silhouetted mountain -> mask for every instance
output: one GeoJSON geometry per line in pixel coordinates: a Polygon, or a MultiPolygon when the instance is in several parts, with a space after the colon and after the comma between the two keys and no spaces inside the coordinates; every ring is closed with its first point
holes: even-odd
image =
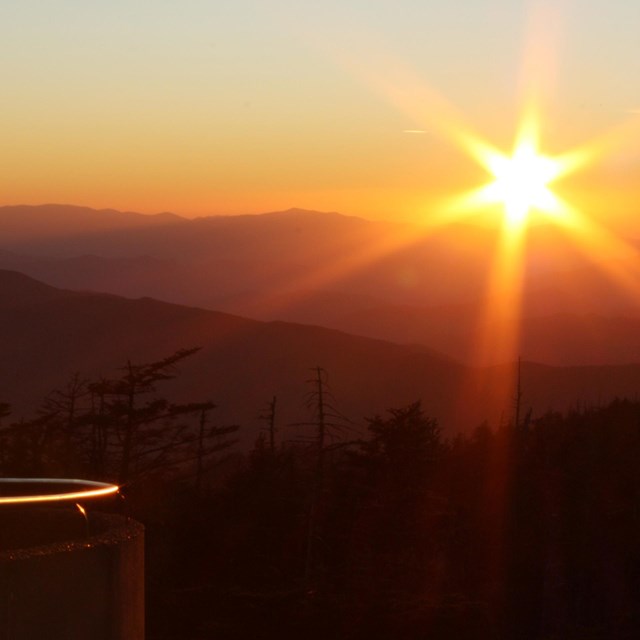
{"type": "Polygon", "coordinates": [[[98,210],[70,205],[48,204],[36,206],[21,205],[0,207],[0,236],[4,246],[38,245],[50,241],[62,241],[66,238],[89,234],[99,233],[144,227],[164,226],[178,224],[185,219],[170,213],[163,213],[155,215],[146,215],[130,212],[122,212],[112,209],[98,210]]]}
{"type": "MultiPolygon", "coordinates": [[[[25,219],[19,235],[0,235],[0,267],[20,270],[57,287],[108,292],[132,297],[147,296],[176,303],[213,309],[262,320],[279,320],[317,325],[404,344],[423,344],[461,360],[471,362],[477,319],[484,306],[499,303],[487,298],[487,284],[498,238],[495,231],[457,224],[427,235],[421,228],[296,209],[259,215],[209,217],[189,220],[166,214],[150,216],[58,206],[0,208],[0,231],[9,220],[25,219]],[[28,234],[30,220],[47,218],[36,238],[28,234]]],[[[634,321],[640,314],[638,301],[586,260],[560,231],[537,226],[529,233],[522,305],[523,331],[519,353],[553,364],[608,364],[633,362],[639,360],[634,321]],[[600,336],[591,333],[597,314],[600,336]]],[[[497,354],[492,362],[503,361],[503,355],[497,354]]]]}
{"type": "MultiPolygon", "coordinates": [[[[280,289],[280,283],[290,269],[282,264],[251,263],[220,260],[211,262],[205,276],[199,266],[148,257],[115,259],[91,256],[63,259],[28,258],[5,253],[0,259],[0,265],[25,272],[54,284],[80,290],[107,291],[131,297],[142,295],[225,311],[262,320],[282,319],[292,322],[324,326],[354,334],[405,344],[423,344],[461,361],[471,361],[478,322],[486,303],[428,306],[392,304],[374,296],[334,291],[309,291],[285,292],[280,289]]],[[[637,334],[640,310],[630,307],[627,299],[598,274],[587,271],[563,279],[563,274],[557,274],[555,288],[528,291],[523,299],[521,338],[518,353],[525,359],[534,359],[551,364],[621,364],[640,361],[637,334]],[[589,282],[594,295],[588,296],[589,282]]],[[[503,359],[496,353],[494,363],[503,359]]]]}
{"type": "Polygon", "coordinates": [[[14,271],[0,270],[0,309],[6,312],[19,309],[25,308],[32,304],[37,305],[47,303],[55,299],[78,295],[72,292],[60,290],[33,279],[21,273],[14,271]]]}
{"type": "MultiPolygon", "coordinates": [[[[50,389],[62,387],[74,371],[90,377],[113,374],[128,361],[142,363],[158,359],[183,347],[201,346],[202,350],[183,363],[179,376],[169,386],[176,400],[211,400],[218,405],[215,418],[224,424],[234,422],[244,425],[244,440],[251,443],[261,425],[257,418],[273,395],[277,395],[282,438],[296,438],[304,428],[285,428],[288,423],[310,420],[310,413],[305,405],[311,368],[318,365],[326,368],[337,408],[356,421],[421,398],[428,413],[439,419],[445,429],[473,427],[486,418],[496,423],[510,416],[512,400],[505,390],[514,377],[514,365],[474,370],[424,349],[353,336],[335,330],[277,322],[258,322],[226,314],[159,302],[148,298],[133,300],[111,295],[69,292],[52,288],[15,273],[2,271],[0,275],[0,297],[4,308],[0,318],[0,352],[4,358],[0,376],[0,398],[14,404],[14,415],[31,410],[50,389]]],[[[523,364],[523,403],[539,412],[602,401],[617,395],[635,395],[640,366],[563,368],[523,364]]]]}
{"type": "MultiPolygon", "coordinates": [[[[220,264],[233,262],[241,273],[235,292],[252,293],[321,289],[375,296],[398,302],[443,302],[472,297],[482,284],[487,267],[486,256],[492,252],[496,235],[472,229],[457,229],[452,243],[449,232],[421,238],[419,227],[371,221],[334,214],[294,210],[261,215],[225,216],[140,223],[139,218],[94,211],[88,218],[113,221],[103,227],[75,224],[81,210],[62,211],[44,208],[25,209],[7,208],[0,211],[0,248],[32,257],[75,257],[93,255],[108,258],[137,258],[143,256],[172,261],[191,271],[197,270],[205,286],[220,264]],[[18,233],[2,233],[3,226],[21,217],[38,217],[37,232],[34,225],[24,224],[18,233]],[[257,286],[247,287],[265,271],[274,274],[265,292],[257,286]],[[126,227],[120,221],[123,217],[132,222],[126,227]],[[447,280],[442,278],[443,264],[447,271],[447,280]]],[[[236,279],[235,271],[226,269],[224,276],[232,282],[236,279]]]]}
{"type": "MultiPolygon", "coordinates": [[[[570,295],[558,300],[557,308],[567,311],[545,315],[534,315],[537,310],[535,301],[540,300],[540,308],[549,307],[544,291],[532,295],[530,302],[524,302],[522,318],[513,320],[519,327],[519,339],[516,351],[521,357],[555,365],[620,364],[640,362],[640,309],[609,309],[619,315],[609,317],[596,312],[606,305],[598,305],[598,299],[587,301],[580,313],[571,313],[570,295]]],[[[485,303],[477,303],[435,307],[422,307],[406,305],[373,304],[357,309],[346,308],[343,314],[336,310],[332,316],[324,315],[322,325],[360,335],[402,343],[418,343],[435,346],[440,351],[462,361],[473,361],[475,341],[478,335],[478,321],[485,309],[485,303]]],[[[303,306],[289,309],[288,318],[301,322],[310,322],[313,315],[322,312],[306,310],[303,306]]],[[[499,362],[504,358],[497,352],[483,356],[490,361],[473,363],[483,365],[499,362]]],[[[495,328],[494,335],[499,335],[499,329],[495,328]]]]}
{"type": "Polygon", "coordinates": [[[185,346],[201,345],[203,349],[185,364],[183,373],[173,384],[174,393],[185,399],[211,399],[220,406],[216,416],[222,421],[238,421],[256,427],[256,418],[275,393],[280,399],[283,423],[309,418],[304,404],[311,367],[319,364],[327,368],[336,397],[347,414],[359,417],[365,413],[382,411],[390,404],[409,402],[415,394],[422,395],[424,380],[433,379],[429,393],[435,411],[443,412],[450,385],[461,376],[462,367],[444,358],[423,354],[414,362],[415,354],[406,348],[322,329],[282,323],[261,323],[219,313],[158,302],[149,298],[132,300],[104,294],[72,293],[52,288],[15,273],[2,271],[0,275],[0,300],[12,302],[0,317],[0,348],[4,365],[0,374],[2,397],[14,404],[16,412],[25,411],[52,389],[63,385],[70,374],[77,371],[88,376],[109,375],[130,360],[140,363],[155,359],[185,346]],[[413,380],[405,386],[393,370],[414,372],[413,380]],[[15,298],[16,290],[24,292],[22,301],[15,298]]]}

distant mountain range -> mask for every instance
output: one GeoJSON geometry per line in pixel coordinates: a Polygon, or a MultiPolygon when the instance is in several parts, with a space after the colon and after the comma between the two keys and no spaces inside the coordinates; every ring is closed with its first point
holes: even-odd
{"type": "MultiPolygon", "coordinates": [[[[274,395],[278,396],[280,438],[300,438],[306,428],[286,425],[313,419],[306,403],[313,366],[326,369],[332,394],[332,404],[355,423],[353,435],[357,434],[363,419],[421,398],[427,413],[437,418],[446,430],[473,428],[486,418],[495,424],[510,418],[513,411],[512,387],[515,371],[513,365],[480,369],[466,366],[423,347],[400,345],[356,336],[329,329],[279,322],[261,322],[212,311],[161,302],[149,298],[129,299],[113,295],[67,291],[50,287],[17,272],[0,271],[0,400],[12,402],[15,417],[32,414],[38,402],[52,389],[62,387],[74,371],[88,377],[116,375],[125,362],[143,363],[159,359],[183,347],[201,346],[202,350],[182,363],[178,377],[167,385],[165,393],[175,400],[210,400],[218,405],[214,415],[220,424],[239,423],[243,428],[243,442],[252,444],[262,424],[258,418],[274,395]]],[[[535,413],[606,401],[615,396],[636,396],[640,374],[640,365],[597,367],[552,367],[524,362],[522,368],[523,408],[532,407],[535,413]]]]}
{"type": "MultiPolygon", "coordinates": [[[[0,268],[15,269],[56,287],[112,293],[132,297],[146,296],[175,303],[206,308],[262,320],[280,320],[321,326],[404,344],[420,344],[462,361],[477,365],[501,362],[470,362],[476,320],[483,305],[496,303],[486,299],[486,280],[496,250],[497,232],[458,224],[428,235],[419,227],[295,209],[269,214],[188,219],[166,213],[153,216],[59,205],[0,207],[0,268]]],[[[571,243],[555,229],[533,228],[527,243],[528,264],[524,280],[522,336],[518,351],[523,358],[556,365],[625,364],[640,362],[640,302],[621,290],[579,253],[571,243]]]]}

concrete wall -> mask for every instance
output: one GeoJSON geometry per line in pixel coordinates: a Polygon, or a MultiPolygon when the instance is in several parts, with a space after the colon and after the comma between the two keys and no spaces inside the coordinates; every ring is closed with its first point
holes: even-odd
{"type": "Polygon", "coordinates": [[[81,534],[73,539],[60,540],[60,531],[78,527],[78,514],[71,511],[58,510],[43,514],[0,513],[0,525],[4,531],[5,544],[14,548],[0,550],[0,640],[144,640],[144,529],[139,523],[123,517],[110,514],[89,514],[89,532],[81,520],[81,534]],[[23,535],[28,540],[30,536],[40,539],[48,533],[55,542],[21,549],[15,540],[23,535]],[[25,529],[32,533],[24,535],[25,529]]]}

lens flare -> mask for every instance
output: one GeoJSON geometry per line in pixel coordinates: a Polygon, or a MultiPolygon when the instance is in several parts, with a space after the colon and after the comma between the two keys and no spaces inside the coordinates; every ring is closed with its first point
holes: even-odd
{"type": "Polygon", "coordinates": [[[530,140],[524,140],[518,144],[510,158],[493,153],[486,158],[486,165],[496,180],[484,188],[484,196],[488,202],[501,202],[504,207],[506,224],[510,226],[520,225],[526,222],[529,212],[533,209],[545,212],[552,212],[558,209],[559,201],[548,186],[560,173],[559,162],[538,153],[535,144],[530,140]]]}
{"type": "MultiPolygon", "coordinates": [[[[426,80],[424,75],[390,50],[382,47],[378,34],[360,32],[356,43],[349,41],[349,47],[341,46],[342,39],[309,38],[334,62],[407,118],[400,130],[405,134],[421,134],[427,154],[432,139],[437,138],[458,149],[462,155],[486,170],[489,179],[468,190],[438,197],[440,206],[431,207],[421,215],[421,225],[403,228],[379,241],[365,243],[345,257],[306,271],[287,284],[290,291],[312,291],[323,288],[388,256],[402,251],[449,225],[468,222],[489,226],[499,214],[499,239],[491,257],[485,289],[478,292],[478,301],[484,305],[471,332],[473,338],[468,360],[476,364],[497,364],[515,361],[519,355],[522,296],[527,264],[527,231],[535,223],[544,222],[560,229],[585,257],[602,268],[611,278],[613,283],[635,298],[640,297],[640,261],[635,247],[595,220],[587,206],[579,210],[569,202],[571,185],[559,183],[566,177],[612,157],[626,148],[636,147],[640,138],[640,119],[633,113],[622,123],[580,144],[551,152],[543,145],[544,118],[557,69],[557,51],[561,44],[563,13],[556,3],[536,3],[527,14],[521,75],[514,83],[518,92],[513,144],[506,148],[500,148],[479,132],[464,112],[426,80]]],[[[257,309],[267,308],[275,315],[276,310],[291,303],[291,296],[273,300],[259,295],[254,302],[257,309]]],[[[434,164],[435,159],[425,157],[425,165],[434,164]]],[[[436,197],[432,194],[426,198],[433,202],[436,197]]]]}
{"type": "Polygon", "coordinates": [[[585,162],[584,153],[577,152],[556,157],[545,155],[540,150],[537,118],[530,114],[522,124],[511,155],[502,152],[485,142],[479,143],[477,139],[470,140],[467,146],[469,153],[493,178],[489,183],[466,194],[452,198],[448,206],[459,211],[477,212],[487,207],[502,206],[504,213],[504,224],[508,231],[527,225],[531,213],[536,212],[552,219],[558,218],[569,210],[569,205],[553,192],[551,186],[553,182],[576,170],[585,162]]]}

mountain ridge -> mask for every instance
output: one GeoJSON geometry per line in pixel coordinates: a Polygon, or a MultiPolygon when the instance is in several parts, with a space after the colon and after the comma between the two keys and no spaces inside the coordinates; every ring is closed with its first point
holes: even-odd
{"type": "MultiPolygon", "coordinates": [[[[356,422],[421,399],[426,411],[438,420],[447,433],[470,429],[487,419],[493,426],[508,418],[512,401],[511,390],[516,370],[514,363],[488,368],[472,368],[425,350],[329,329],[279,321],[262,322],[213,311],[157,301],[150,298],[127,299],[116,295],[61,291],[15,273],[0,272],[0,300],[7,299],[12,283],[20,282],[34,292],[30,299],[10,305],[0,316],[0,349],[4,365],[0,370],[0,400],[12,403],[15,417],[33,415],[41,399],[53,389],[62,387],[74,372],[90,378],[115,375],[127,362],[142,363],[159,359],[183,348],[200,347],[200,351],[184,362],[176,379],[167,384],[167,394],[177,401],[210,400],[217,405],[215,420],[222,424],[239,423],[243,429],[243,446],[250,446],[263,426],[259,417],[270,398],[277,396],[282,437],[296,437],[292,423],[308,422],[311,417],[305,401],[312,369],[319,365],[327,371],[332,393],[341,412],[356,422]]],[[[522,367],[523,406],[532,406],[537,414],[550,410],[566,410],[578,404],[594,404],[615,397],[637,394],[640,365],[587,367],[555,367],[523,362],[522,367]]]]}
{"type": "MultiPolygon", "coordinates": [[[[222,311],[259,320],[278,320],[318,325],[401,344],[416,343],[479,366],[504,359],[499,353],[479,361],[473,350],[476,320],[489,305],[500,304],[500,295],[488,295],[497,237],[495,231],[459,226],[439,230],[428,236],[414,235],[414,227],[294,208],[283,211],[241,216],[216,216],[149,223],[148,216],[134,214],[135,224],[77,232],[70,228],[68,236],[58,237],[65,227],[57,209],[50,211],[55,235],[33,239],[24,227],[22,241],[13,242],[0,232],[0,267],[19,270],[55,286],[76,290],[103,291],[130,297],[149,296],[159,300],[222,311]]],[[[640,359],[634,325],[624,320],[640,313],[640,305],[581,255],[560,233],[546,238],[545,230],[535,227],[528,236],[530,267],[524,272],[522,301],[513,317],[525,327],[518,351],[523,358],[540,357],[553,364],[622,363],[640,359]],[[587,329],[595,323],[586,315],[595,312],[602,316],[600,336],[591,336],[587,329]],[[573,326],[557,314],[575,311],[573,326]]],[[[73,215],[85,216],[87,210],[76,207],[73,215]]],[[[109,218],[115,210],[104,210],[109,218]]]]}

